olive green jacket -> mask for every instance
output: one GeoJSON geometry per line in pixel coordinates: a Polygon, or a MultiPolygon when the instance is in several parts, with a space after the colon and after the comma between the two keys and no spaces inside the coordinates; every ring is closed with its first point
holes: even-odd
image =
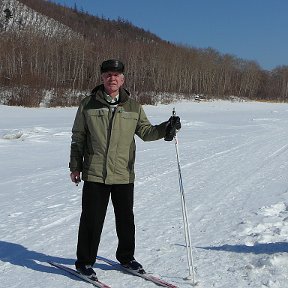
{"type": "Polygon", "coordinates": [[[93,90],[91,95],[83,99],[80,104],[77,112],[72,130],[72,138],[70,160],[69,166],[71,172],[77,171],[82,172],[82,180],[108,184],[124,184],[133,183],[135,178],[134,170],[135,154],[136,149],[134,137],[135,134],[145,141],[151,141],[160,139],[165,136],[166,122],[154,126],[149,122],[141,105],[129,97],[129,92],[121,87],[119,95],[120,101],[114,113],[104,98],[104,89],[103,85],[99,85],[93,90]]]}

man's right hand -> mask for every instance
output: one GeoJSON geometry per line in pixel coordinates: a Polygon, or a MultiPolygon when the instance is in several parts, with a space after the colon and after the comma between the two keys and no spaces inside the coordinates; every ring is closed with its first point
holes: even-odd
{"type": "Polygon", "coordinates": [[[78,171],[73,171],[75,172],[71,172],[70,177],[73,183],[74,182],[77,186],[81,181],[80,172],[78,171]]]}

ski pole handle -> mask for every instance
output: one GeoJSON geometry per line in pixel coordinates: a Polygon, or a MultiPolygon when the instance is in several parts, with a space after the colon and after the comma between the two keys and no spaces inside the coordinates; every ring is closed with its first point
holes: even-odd
{"type": "Polygon", "coordinates": [[[172,116],[176,116],[176,112],[175,107],[173,107],[172,114],[172,116]]]}
{"type": "Polygon", "coordinates": [[[180,119],[176,114],[175,108],[174,107],[172,111],[172,115],[169,119],[167,123],[166,130],[166,134],[164,138],[165,141],[172,141],[173,139],[176,135],[177,129],[178,131],[181,127],[180,119]]]}

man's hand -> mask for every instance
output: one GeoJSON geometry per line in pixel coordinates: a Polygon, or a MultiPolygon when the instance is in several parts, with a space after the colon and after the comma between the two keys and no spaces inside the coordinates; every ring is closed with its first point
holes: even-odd
{"type": "Polygon", "coordinates": [[[167,123],[166,130],[166,134],[164,138],[165,141],[172,141],[174,137],[175,136],[177,131],[181,129],[181,126],[180,117],[176,116],[171,116],[167,123]]]}
{"type": "Polygon", "coordinates": [[[78,185],[81,181],[80,172],[78,171],[73,171],[75,172],[71,172],[70,177],[73,183],[74,182],[76,185],[77,187],[78,185]]]}

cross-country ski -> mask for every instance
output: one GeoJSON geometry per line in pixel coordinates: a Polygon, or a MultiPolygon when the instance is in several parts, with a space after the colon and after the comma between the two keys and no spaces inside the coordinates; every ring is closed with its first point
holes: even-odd
{"type": "Polygon", "coordinates": [[[67,272],[72,275],[76,276],[76,277],[81,279],[91,284],[96,287],[103,288],[111,288],[111,287],[98,280],[97,278],[93,279],[88,278],[81,274],[77,271],[71,268],[64,265],[57,263],[48,261],[50,262],[47,262],[51,265],[60,269],[67,272]]]}
{"type": "Polygon", "coordinates": [[[138,272],[131,269],[128,269],[124,267],[118,262],[112,260],[101,256],[97,256],[97,259],[103,261],[108,264],[116,268],[117,270],[127,272],[133,275],[139,276],[140,277],[144,279],[152,282],[160,286],[172,288],[179,288],[173,284],[166,281],[160,277],[146,272],[138,272]]]}

